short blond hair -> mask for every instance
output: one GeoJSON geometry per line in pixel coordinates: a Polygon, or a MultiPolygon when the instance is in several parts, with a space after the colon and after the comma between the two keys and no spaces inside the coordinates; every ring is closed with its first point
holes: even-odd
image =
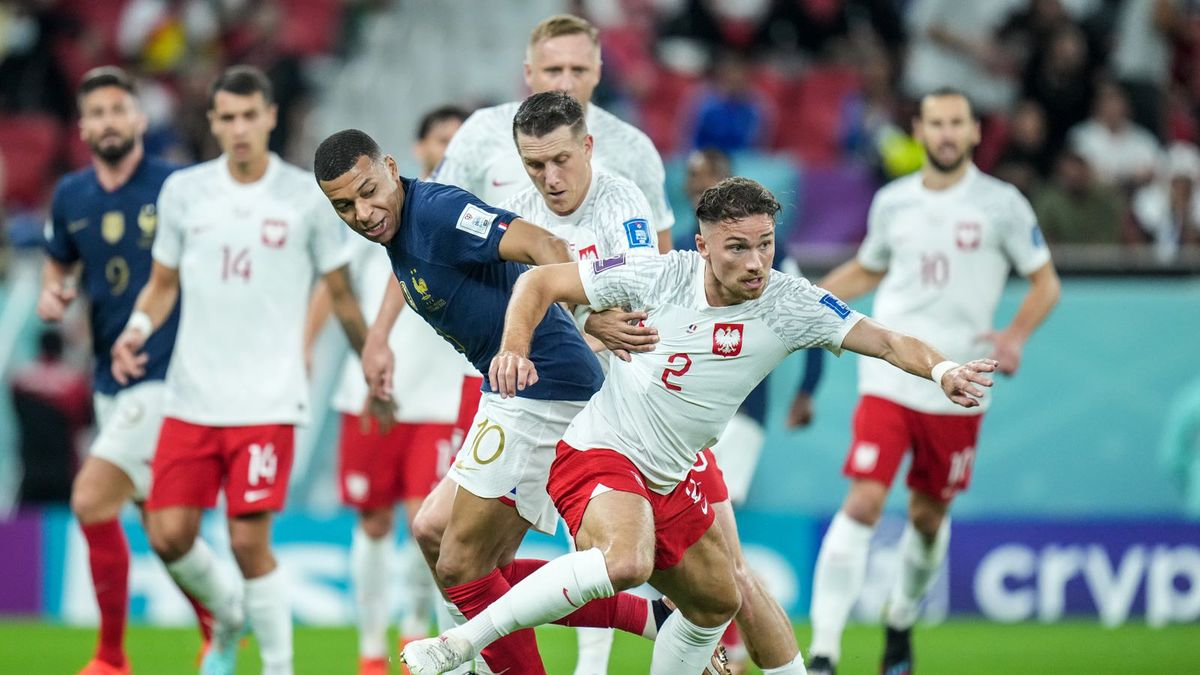
{"type": "Polygon", "coordinates": [[[544,40],[569,35],[582,34],[587,36],[593,44],[599,57],[600,46],[598,29],[587,20],[577,16],[568,14],[559,14],[548,17],[537,24],[531,32],[527,49],[526,61],[530,59],[533,49],[544,40]]]}

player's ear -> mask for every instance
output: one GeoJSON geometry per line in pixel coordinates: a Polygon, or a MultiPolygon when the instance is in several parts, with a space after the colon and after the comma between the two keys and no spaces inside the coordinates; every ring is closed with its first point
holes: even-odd
{"type": "Polygon", "coordinates": [[[702,228],[695,236],[696,249],[703,258],[707,259],[709,255],[707,244],[702,233],[702,228]]]}
{"type": "Polygon", "coordinates": [[[594,145],[594,137],[590,134],[586,134],[583,140],[585,158],[590,160],[592,156],[594,145]]]}
{"type": "Polygon", "coordinates": [[[269,126],[269,130],[273,131],[277,125],[278,107],[276,104],[271,104],[267,109],[267,115],[269,126]]]}
{"type": "Polygon", "coordinates": [[[389,154],[384,157],[384,163],[390,177],[398,180],[399,177],[398,166],[393,156],[389,154]]]}
{"type": "Polygon", "coordinates": [[[532,90],[533,88],[532,82],[533,72],[528,55],[523,64],[523,75],[524,81],[527,87],[532,90]]]}

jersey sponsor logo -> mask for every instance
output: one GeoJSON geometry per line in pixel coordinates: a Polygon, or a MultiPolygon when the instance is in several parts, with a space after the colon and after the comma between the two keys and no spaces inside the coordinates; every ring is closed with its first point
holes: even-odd
{"type": "Polygon", "coordinates": [[[599,258],[597,245],[593,244],[577,251],[578,257],[581,260],[598,260],[599,258]]]}
{"type": "Polygon", "coordinates": [[[456,224],[457,229],[482,239],[486,239],[491,226],[497,216],[473,204],[467,204],[461,213],[456,224]]]}
{"type": "Polygon", "coordinates": [[[288,223],[280,219],[265,219],[262,224],[261,235],[261,239],[263,244],[270,248],[282,248],[286,243],[288,231],[288,223]]]}
{"type": "Polygon", "coordinates": [[[719,356],[728,357],[737,356],[741,351],[744,333],[744,324],[738,323],[714,323],[712,353],[719,356]]]}
{"type": "Polygon", "coordinates": [[[819,303],[826,306],[841,318],[844,319],[850,315],[851,311],[849,307],[835,296],[830,293],[826,293],[820,300],[819,303]]]}
{"type": "Polygon", "coordinates": [[[624,253],[613,257],[593,261],[592,266],[593,270],[593,274],[597,275],[611,269],[622,266],[626,263],[626,257],[624,253]]]}
{"type": "Polygon", "coordinates": [[[104,240],[110,244],[115,244],[120,241],[124,233],[125,226],[124,215],[121,211],[110,211],[103,214],[101,225],[101,234],[104,240]]]}
{"type": "Polygon", "coordinates": [[[1041,248],[1045,243],[1043,234],[1036,222],[1032,227],[1031,236],[1032,245],[1036,248],[1041,248]]]}
{"type": "Polygon", "coordinates": [[[654,246],[654,242],[651,236],[648,221],[644,219],[632,219],[624,222],[624,226],[630,248],[649,248],[654,246]]]}
{"type": "Polygon", "coordinates": [[[974,221],[964,221],[955,224],[955,242],[958,249],[964,251],[973,251],[978,249],[982,240],[982,225],[974,221]]]}

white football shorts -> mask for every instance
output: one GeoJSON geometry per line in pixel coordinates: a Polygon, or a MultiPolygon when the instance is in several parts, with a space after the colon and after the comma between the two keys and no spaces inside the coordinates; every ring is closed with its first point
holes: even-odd
{"type": "Polygon", "coordinates": [[[518,398],[503,399],[495,393],[484,393],[471,426],[448,474],[449,478],[472,494],[487,499],[505,498],[514,501],[519,515],[541,532],[554,534],[558,521],[558,514],[546,490],[549,469],[556,455],[556,446],[570,423],[585,405],[586,401],[548,401],[518,398]]]}
{"type": "Polygon", "coordinates": [[[122,390],[114,395],[94,394],[94,405],[98,427],[98,432],[91,446],[90,454],[114,464],[130,477],[135,489],[134,501],[143,501],[148,495],[151,477],[151,465],[164,415],[165,381],[155,380],[143,382],[122,390]]]}
{"type": "Polygon", "coordinates": [[[745,501],[757,466],[764,440],[764,430],[752,417],[736,413],[721,435],[719,440],[711,448],[726,482],[731,504],[740,505],[745,501]]]}

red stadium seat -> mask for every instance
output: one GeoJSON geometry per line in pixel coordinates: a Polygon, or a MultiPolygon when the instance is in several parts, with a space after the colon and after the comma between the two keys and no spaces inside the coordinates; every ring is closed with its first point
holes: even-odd
{"type": "Polygon", "coordinates": [[[843,105],[847,96],[859,89],[860,83],[858,72],[853,67],[827,66],[812,69],[783,95],[781,111],[775,143],[778,148],[792,152],[806,162],[825,165],[836,162],[840,157],[839,132],[843,105]]]}
{"type": "Polygon", "coordinates": [[[283,25],[281,29],[280,44],[284,53],[302,56],[307,56],[331,52],[334,42],[339,37],[344,1],[340,0],[278,0],[283,18],[283,25]]]}
{"type": "Polygon", "coordinates": [[[3,200],[6,205],[14,204],[28,208],[36,208],[46,201],[52,182],[51,171],[57,160],[62,138],[60,126],[54,118],[44,115],[16,115],[0,118],[0,153],[4,158],[4,173],[3,200]]]}

